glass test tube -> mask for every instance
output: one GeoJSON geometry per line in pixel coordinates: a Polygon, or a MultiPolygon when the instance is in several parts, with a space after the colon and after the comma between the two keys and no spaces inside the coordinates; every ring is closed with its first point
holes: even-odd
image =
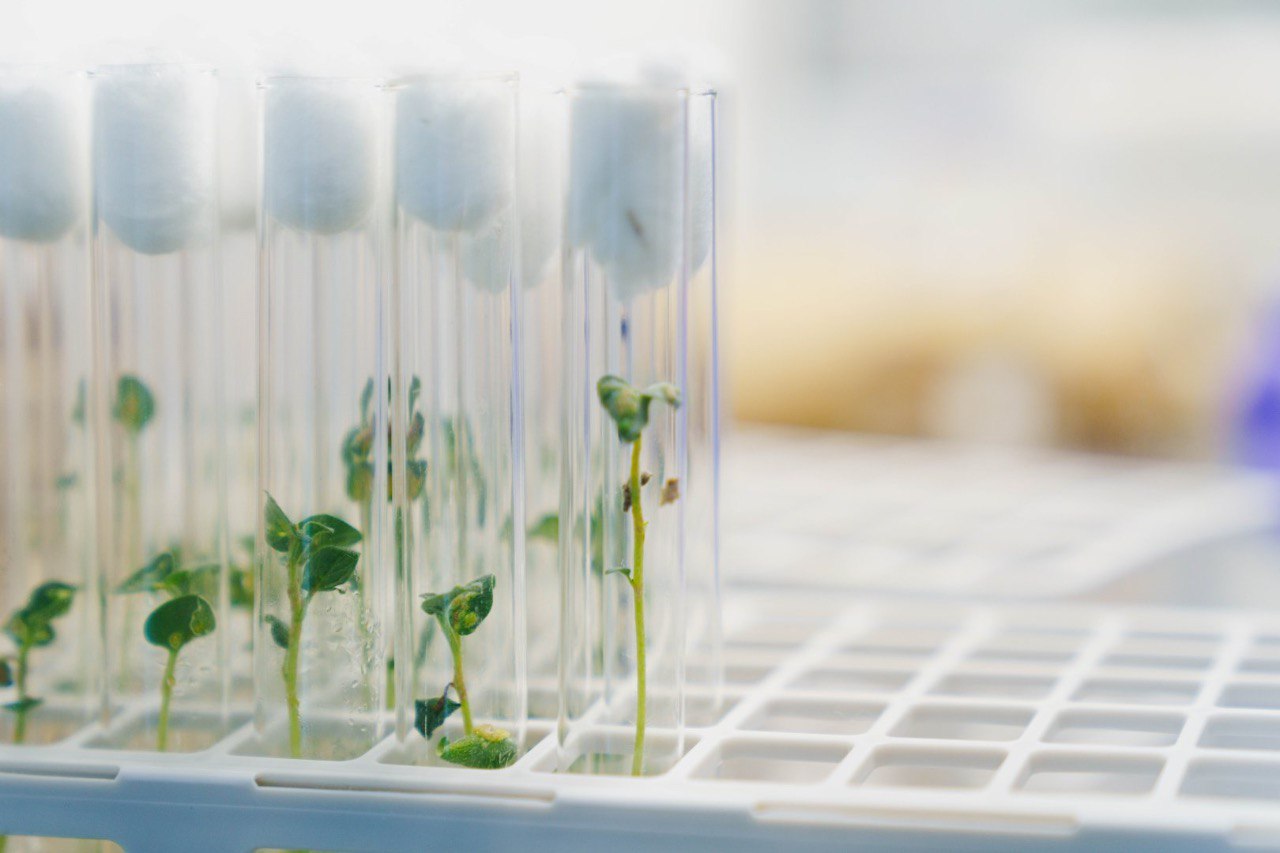
{"type": "Polygon", "coordinates": [[[558,713],[557,656],[560,614],[559,563],[559,504],[562,376],[561,359],[562,336],[560,329],[563,293],[561,251],[567,147],[567,101],[562,92],[522,83],[520,98],[518,165],[518,188],[520,219],[520,267],[524,301],[522,312],[523,406],[524,410],[527,651],[530,717],[553,721],[558,713]]]}
{"type": "Polygon", "coordinates": [[[0,743],[47,743],[71,733],[95,711],[100,688],[99,629],[93,558],[91,445],[85,408],[91,369],[87,209],[87,89],[84,75],[48,67],[0,66],[0,394],[0,664],[0,743]]]}
{"type": "Polygon", "coordinates": [[[520,380],[518,366],[521,294],[517,283],[516,84],[513,77],[412,77],[394,85],[398,273],[393,305],[396,362],[392,395],[393,487],[398,550],[397,731],[402,738],[426,736],[432,746],[419,749],[422,760],[476,767],[504,766],[514,760],[523,745],[526,711],[524,644],[524,518],[520,380]]]}
{"type": "Polygon", "coordinates": [[[682,753],[686,602],[685,565],[686,502],[679,495],[688,480],[689,458],[687,374],[687,224],[686,207],[687,95],[682,89],[597,84],[571,94],[570,171],[565,244],[564,368],[565,380],[560,526],[563,593],[559,762],[561,771],[652,774],[666,771],[682,753]]]}
{"type": "Polygon", "coordinates": [[[259,390],[257,591],[254,654],[255,720],[264,751],[296,757],[344,759],[365,752],[383,735],[390,581],[382,551],[388,478],[387,433],[388,374],[384,365],[382,264],[385,234],[385,166],[382,90],[374,81],[344,78],[274,77],[263,83],[263,209],[259,238],[259,390]]]}
{"type": "Polygon", "coordinates": [[[686,206],[687,226],[685,332],[687,343],[686,374],[683,381],[688,421],[688,470],[681,497],[685,505],[686,629],[686,723],[693,725],[710,725],[723,709],[723,635],[721,619],[719,559],[720,424],[718,271],[716,258],[718,134],[717,92],[701,91],[690,95],[688,113],[687,191],[686,206]]]}
{"type": "Polygon", "coordinates": [[[225,404],[227,481],[229,601],[227,630],[220,634],[226,646],[231,673],[233,702],[251,703],[253,663],[252,648],[254,555],[259,503],[257,495],[257,328],[256,319],[257,239],[256,216],[258,207],[261,135],[257,80],[246,74],[219,74],[219,248],[223,317],[223,397],[225,404]]]}
{"type": "Polygon", "coordinates": [[[108,704],[127,710],[110,735],[112,746],[185,751],[207,747],[228,725],[227,670],[217,627],[226,622],[226,518],[222,439],[220,287],[217,252],[216,127],[217,81],[212,70],[173,63],[101,67],[93,76],[94,251],[93,265],[95,374],[92,398],[97,446],[97,527],[102,592],[106,601],[105,653],[109,662],[108,704]]]}

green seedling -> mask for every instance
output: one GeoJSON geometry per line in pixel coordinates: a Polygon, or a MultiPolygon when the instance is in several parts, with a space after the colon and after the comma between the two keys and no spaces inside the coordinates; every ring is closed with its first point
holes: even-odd
{"type": "Polygon", "coordinates": [[[274,642],[285,651],[281,674],[285,688],[289,730],[289,750],[292,757],[301,757],[301,723],[298,686],[299,660],[304,620],[309,606],[315,595],[335,591],[355,582],[359,553],[349,549],[363,540],[361,532],[336,516],[325,514],[309,516],[294,524],[270,495],[266,494],[264,517],[265,541],[269,548],[284,556],[287,574],[286,590],[289,604],[288,623],[274,616],[265,616],[267,627],[274,642]]]}
{"type": "MultiPolygon", "coordinates": [[[[615,425],[619,440],[624,444],[631,444],[630,469],[623,497],[623,511],[632,517],[632,566],[607,570],[625,578],[632,590],[636,652],[636,682],[637,698],[632,766],[632,776],[642,775],[645,743],[647,693],[647,652],[645,622],[645,543],[647,524],[644,514],[642,488],[650,478],[640,470],[643,433],[649,422],[651,405],[657,399],[676,409],[682,404],[679,390],[671,383],[657,383],[642,391],[618,376],[605,375],[597,382],[597,392],[601,404],[615,425]]],[[[678,496],[678,487],[663,487],[662,504],[678,496]]]]}
{"type": "MultiPolygon", "coordinates": [[[[124,374],[117,379],[111,414],[123,433],[122,455],[116,476],[123,490],[122,520],[120,526],[120,547],[118,558],[123,565],[136,565],[143,559],[140,536],[141,514],[141,436],[156,415],[157,405],[155,397],[149,387],[136,375],[124,374]]],[[[121,632],[121,647],[119,651],[120,678],[127,678],[132,638],[128,632],[121,632]]],[[[124,620],[126,624],[132,624],[133,606],[131,601],[125,604],[124,620]]]]}
{"type": "Polygon", "coordinates": [[[415,727],[428,740],[453,712],[461,712],[464,736],[452,742],[443,735],[437,745],[437,755],[447,762],[476,769],[493,769],[509,766],[517,757],[517,747],[507,731],[490,725],[475,725],[465,677],[461,639],[474,633],[492,610],[495,577],[490,573],[444,593],[424,595],[421,607],[426,614],[435,618],[449,646],[453,665],[453,679],[444,689],[439,697],[416,701],[415,727]],[[457,702],[449,698],[450,689],[457,695],[457,702]]]}
{"type": "Polygon", "coordinates": [[[210,634],[216,629],[216,620],[209,599],[216,599],[220,565],[216,563],[201,563],[188,567],[180,567],[181,549],[175,548],[158,555],[131,575],[115,589],[118,594],[146,593],[164,595],[170,598],[153,610],[144,622],[144,638],[150,643],[165,650],[167,657],[161,684],[161,701],[157,727],[157,751],[167,751],[172,694],[175,684],[176,666],[180,652],[190,641],[210,634]]]}
{"type": "Polygon", "coordinates": [[[180,652],[192,640],[211,634],[216,629],[216,622],[212,608],[203,596],[196,594],[184,594],[163,603],[150,614],[144,625],[144,635],[148,642],[167,651],[167,658],[161,685],[161,701],[157,731],[157,750],[163,751],[167,750],[171,700],[175,681],[176,666],[180,652]]]}
{"type": "Polygon", "coordinates": [[[4,628],[18,650],[13,658],[0,658],[0,686],[16,686],[17,699],[1,707],[15,715],[12,743],[21,744],[26,740],[28,714],[44,700],[30,695],[28,682],[30,666],[30,654],[33,649],[48,647],[57,638],[52,622],[69,611],[74,599],[75,587],[64,583],[53,581],[42,584],[33,591],[25,605],[10,616],[4,628]]]}

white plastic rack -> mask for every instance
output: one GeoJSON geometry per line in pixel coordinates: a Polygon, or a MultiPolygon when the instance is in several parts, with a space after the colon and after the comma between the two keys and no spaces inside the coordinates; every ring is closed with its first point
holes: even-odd
{"type": "MultiPolygon", "coordinates": [[[[199,753],[160,755],[94,745],[126,742],[130,721],[147,708],[119,716],[112,731],[83,730],[50,747],[0,748],[0,830],[15,834],[109,839],[131,853],[311,848],[336,851],[451,850],[926,850],[1217,850],[1280,847],[1280,617],[1237,612],[1037,603],[962,603],[896,595],[873,598],[836,589],[834,569],[792,559],[786,573],[732,578],[725,611],[727,680],[722,711],[692,719],[684,757],[663,776],[641,779],[557,773],[552,719],[537,721],[530,751],[506,771],[479,771],[413,764],[419,753],[390,739],[351,761],[295,761],[256,756],[248,724],[199,753]]],[[[835,511],[848,493],[849,469],[878,464],[912,482],[904,457],[919,453],[922,480],[954,474],[974,457],[904,444],[873,448],[818,438],[778,443],[753,438],[730,448],[728,482],[746,484],[730,507],[729,543],[746,536],[807,537],[788,528],[806,507],[827,506],[832,540],[844,538],[835,511]]],[[[1158,540],[1159,497],[1246,501],[1260,483],[1223,472],[1151,464],[1115,466],[1112,488],[1104,461],[1047,456],[1025,494],[1010,503],[1030,512],[1034,497],[1051,493],[1069,511],[1069,496],[1121,495],[1135,470],[1142,485],[1127,512],[1116,498],[1107,525],[1120,538],[1133,523],[1158,540]],[[1066,471],[1098,488],[1062,491],[1047,470],[1066,471]]],[[[985,476],[972,485],[995,495],[1025,474],[1025,460],[982,454],[985,476]]],[[[895,571],[907,593],[913,565],[931,571],[923,557],[895,571]]],[[[1090,574],[1091,581],[1135,568],[1117,561],[1090,574]]],[[[927,482],[912,500],[944,500],[927,482]]],[[[1059,566],[1072,565],[1073,544],[1067,543],[1059,566]]],[[[1233,533],[1237,519],[1204,536],[1233,533]]],[[[1050,571],[1028,559],[1023,572],[1050,571]]]]}

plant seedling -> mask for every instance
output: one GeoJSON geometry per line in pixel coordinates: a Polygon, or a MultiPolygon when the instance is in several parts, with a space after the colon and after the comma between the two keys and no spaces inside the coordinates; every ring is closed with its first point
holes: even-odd
{"type": "Polygon", "coordinates": [[[115,589],[120,594],[150,593],[167,595],[171,598],[153,610],[144,622],[144,637],[150,643],[165,650],[168,654],[161,684],[161,701],[157,727],[157,751],[167,751],[172,694],[176,680],[176,666],[181,649],[192,640],[213,633],[217,623],[209,599],[216,597],[220,566],[216,563],[201,563],[188,568],[179,568],[179,549],[174,549],[161,553],[136,571],[115,589]]]}
{"type": "Polygon", "coordinates": [[[210,604],[203,596],[196,594],[184,594],[163,603],[150,614],[144,625],[144,635],[149,643],[167,651],[167,658],[161,685],[161,701],[157,731],[157,749],[162,752],[167,749],[171,699],[175,681],[175,671],[179,654],[185,645],[195,639],[211,634],[216,629],[216,621],[210,604]]]}
{"type": "MultiPolygon", "coordinates": [[[[636,678],[637,700],[632,766],[632,776],[642,776],[646,725],[647,675],[644,587],[644,561],[647,524],[643,512],[642,488],[650,479],[640,468],[643,432],[648,425],[651,405],[657,399],[676,409],[682,404],[679,389],[669,383],[657,383],[642,391],[616,375],[605,375],[598,380],[597,391],[600,403],[614,423],[620,442],[632,445],[629,477],[624,492],[624,511],[632,516],[633,540],[632,566],[607,570],[623,576],[632,589],[636,651],[636,678]]],[[[663,489],[662,503],[678,498],[678,488],[663,489]]]]}
{"type": "Polygon", "coordinates": [[[34,589],[25,605],[10,616],[4,629],[17,647],[16,659],[0,659],[0,685],[16,685],[18,698],[2,707],[16,715],[12,741],[18,745],[25,741],[27,732],[27,714],[43,701],[29,694],[28,682],[30,653],[33,649],[47,647],[57,638],[52,622],[69,611],[74,600],[75,586],[51,580],[34,589]]]}
{"type": "MultiPolygon", "coordinates": [[[[123,374],[117,380],[111,415],[124,433],[120,471],[116,471],[124,493],[123,519],[121,523],[121,545],[118,557],[123,565],[137,565],[143,558],[140,542],[141,493],[140,448],[142,433],[155,417],[157,405],[153,392],[137,375],[123,374]]],[[[126,632],[121,632],[120,669],[122,677],[129,671],[128,662],[131,652],[130,644],[133,638],[126,632]]],[[[124,619],[127,624],[132,624],[132,604],[126,602],[124,619]]]]}
{"type": "Polygon", "coordinates": [[[284,556],[287,574],[286,590],[290,609],[288,624],[273,616],[265,617],[272,640],[285,651],[282,669],[289,724],[289,748],[291,757],[301,758],[301,724],[298,688],[299,657],[304,619],[312,599],[317,594],[334,591],[355,580],[359,553],[349,549],[363,540],[361,532],[336,516],[325,514],[310,515],[294,525],[270,494],[266,494],[264,525],[266,545],[284,556]]]}
{"type": "Polygon", "coordinates": [[[437,755],[447,762],[477,769],[495,769],[507,766],[517,758],[517,747],[507,731],[490,725],[475,726],[466,684],[462,652],[462,638],[475,632],[492,610],[495,575],[488,574],[443,593],[424,595],[421,607],[426,614],[435,617],[449,645],[453,666],[453,679],[438,698],[416,701],[415,727],[428,740],[453,712],[461,711],[464,736],[452,742],[443,735],[437,745],[437,755]],[[449,698],[450,688],[457,694],[457,702],[449,698]]]}

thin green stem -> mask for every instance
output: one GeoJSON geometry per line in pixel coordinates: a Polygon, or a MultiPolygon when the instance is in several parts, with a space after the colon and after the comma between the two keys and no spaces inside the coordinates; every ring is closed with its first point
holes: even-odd
{"type": "Polygon", "coordinates": [[[164,753],[167,749],[170,715],[170,710],[172,695],[175,684],[175,672],[178,655],[178,649],[171,649],[169,652],[161,684],[161,702],[159,712],[157,735],[157,750],[164,753]]]}
{"type": "Polygon", "coordinates": [[[464,733],[468,735],[472,734],[474,728],[471,708],[464,676],[461,643],[461,638],[448,623],[447,615],[438,618],[448,642],[454,665],[453,686],[459,697],[460,710],[463,718],[464,728],[464,733]]]}
{"type": "Polygon", "coordinates": [[[646,528],[642,505],[640,464],[642,443],[642,436],[637,436],[632,448],[629,486],[633,529],[633,563],[630,582],[633,592],[633,600],[636,643],[636,673],[637,699],[635,719],[635,734],[632,764],[632,776],[642,776],[645,741],[647,698],[647,666],[644,593],[644,555],[646,528]]]}
{"type": "MultiPolygon", "coordinates": [[[[140,541],[141,515],[141,489],[139,465],[140,450],[138,434],[126,427],[125,432],[123,470],[122,474],[124,491],[123,532],[120,552],[123,565],[132,569],[142,564],[140,541]]],[[[118,677],[122,690],[128,691],[130,673],[129,658],[134,637],[129,630],[121,630],[120,635],[119,664],[118,677]]],[[[127,626],[134,625],[134,596],[124,596],[121,624],[127,626]]]]}
{"type": "Polygon", "coordinates": [[[30,709],[27,707],[28,695],[27,683],[29,666],[29,655],[31,647],[28,643],[22,643],[18,651],[16,676],[17,698],[20,707],[16,714],[13,738],[13,743],[18,744],[24,743],[27,735],[27,717],[30,709]]]}
{"type": "Polygon", "coordinates": [[[301,579],[297,556],[291,553],[288,560],[288,593],[291,613],[287,647],[282,669],[282,674],[285,686],[288,717],[290,756],[300,758],[302,753],[300,708],[298,686],[299,657],[303,624],[308,600],[301,589],[301,579]]]}

